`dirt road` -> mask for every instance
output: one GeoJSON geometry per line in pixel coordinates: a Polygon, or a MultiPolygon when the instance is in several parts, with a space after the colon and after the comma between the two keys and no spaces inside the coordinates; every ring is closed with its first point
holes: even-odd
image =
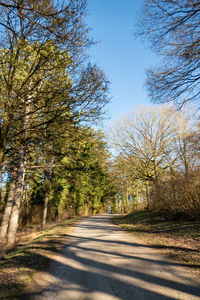
{"type": "Polygon", "coordinates": [[[134,238],[127,233],[119,230],[117,226],[113,225],[110,220],[111,216],[103,215],[85,219],[76,226],[71,237],[70,243],[63,251],[60,255],[55,256],[51,265],[44,276],[38,279],[46,285],[41,292],[30,297],[29,299],[38,299],[42,300],[46,299],[67,300],[115,300],[119,299],[128,300],[155,300],[160,299],[169,300],[176,299],[187,300],[200,299],[200,280],[194,278],[192,273],[179,264],[167,260],[158,254],[156,250],[146,245],[142,242],[134,238]]]}

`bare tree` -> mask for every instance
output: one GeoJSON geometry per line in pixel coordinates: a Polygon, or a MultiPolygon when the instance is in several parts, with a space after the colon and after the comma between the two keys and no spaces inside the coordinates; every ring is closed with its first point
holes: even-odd
{"type": "Polygon", "coordinates": [[[123,119],[117,122],[112,136],[112,140],[114,145],[118,150],[127,160],[129,164],[132,162],[133,169],[139,178],[145,181],[150,181],[157,185],[159,180],[159,176],[166,170],[175,164],[177,157],[175,146],[175,136],[173,124],[174,117],[172,108],[165,106],[161,106],[159,107],[142,107],[135,112],[132,116],[123,119]]]}
{"type": "Polygon", "coordinates": [[[200,83],[200,24],[200,2],[196,0],[145,0],[144,4],[138,25],[137,33],[148,40],[151,46],[161,57],[161,65],[155,68],[152,68],[147,71],[147,87],[152,100],[156,102],[160,102],[175,101],[178,106],[182,106],[185,102],[192,101],[199,101],[200,97],[199,85],[200,83]]]}
{"type": "Polygon", "coordinates": [[[174,112],[175,124],[174,128],[175,136],[175,145],[177,153],[178,160],[177,161],[177,170],[182,171],[186,179],[188,178],[189,173],[197,167],[199,163],[199,155],[197,139],[198,135],[198,130],[191,120],[191,116],[183,111],[179,112],[174,112]]]}

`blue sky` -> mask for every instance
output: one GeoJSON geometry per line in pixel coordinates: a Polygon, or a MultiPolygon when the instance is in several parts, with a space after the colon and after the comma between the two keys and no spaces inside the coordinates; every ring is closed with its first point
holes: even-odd
{"type": "Polygon", "coordinates": [[[109,120],[104,121],[104,126],[110,126],[122,115],[129,113],[135,109],[138,105],[142,105],[150,103],[144,84],[145,78],[145,69],[155,64],[155,55],[138,39],[136,40],[133,34],[137,15],[144,0],[88,0],[88,12],[87,23],[92,30],[91,34],[96,41],[100,42],[90,50],[91,60],[99,65],[105,72],[111,83],[111,88],[110,93],[112,100],[108,107],[110,118],[109,120]]]}

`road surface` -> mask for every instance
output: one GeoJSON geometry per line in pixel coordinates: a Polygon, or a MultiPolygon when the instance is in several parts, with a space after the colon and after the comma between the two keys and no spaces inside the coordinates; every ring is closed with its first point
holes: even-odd
{"type": "Polygon", "coordinates": [[[40,293],[33,295],[28,299],[41,300],[47,299],[66,300],[117,300],[121,299],[126,300],[155,300],[159,299],[168,300],[176,299],[187,300],[200,299],[200,283],[199,279],[194,277],[192,272],[179,264],[168,260],[158,254],[156,250],[148,246],[128,233],[119,230],[117,226],[113,225],[110,220],[112,216],[102,215],[88,218],[81,221],[75,228],[70,238],[70,242],[63,252],[55,257],[45,277],[45,287],[40,293]]]}

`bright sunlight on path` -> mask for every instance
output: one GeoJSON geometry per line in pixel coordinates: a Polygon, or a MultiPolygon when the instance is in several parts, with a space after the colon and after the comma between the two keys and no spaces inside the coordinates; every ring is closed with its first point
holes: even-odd
{"type": "Polygon", "coordinates": [[[55,256],[51,266],[47,272],[46,279],[46,288],[39,294],[33,296],[29,299],[58,299],[73,300],[77,299],[82,300],[115,300],[119,299],[128,300],[136,300],[179,299],[184,300],[200,299],[200,294],[199,279],[192,277],[192,273],[183,268],[180,264],[168,261],[163,257],[158,255],[156,251],[139,240],[134,238],[127,233],[119,230],[117,226],[113,225],[110,220],[112,216],[102,215],[92,217],[85,219],[78,224],[71,235],[70,243],[60,255],[55,256]]]}

